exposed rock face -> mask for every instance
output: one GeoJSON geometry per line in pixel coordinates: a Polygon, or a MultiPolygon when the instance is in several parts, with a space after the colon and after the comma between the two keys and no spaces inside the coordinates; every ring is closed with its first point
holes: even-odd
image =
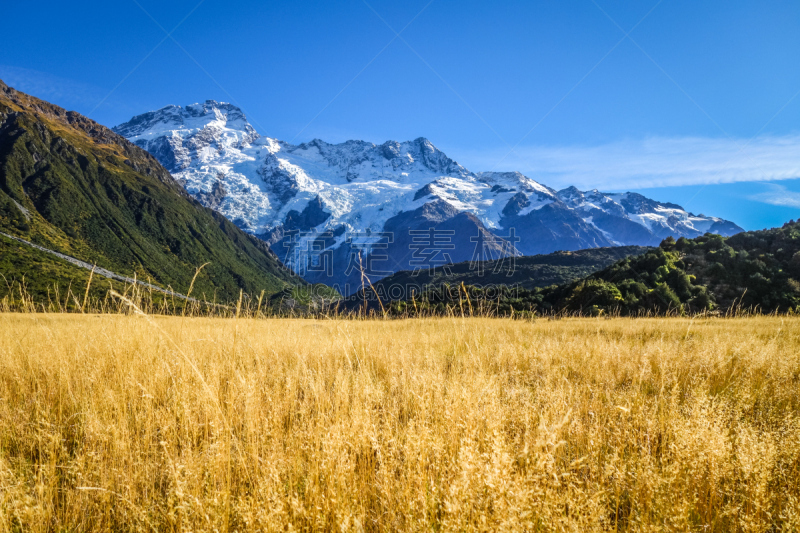
{"type": "Polygon", "coordinates": [[[299,230],[306,231],[314,228],[325,222],[332,215],[324,210],[324,205],[318,196],[314,200],[310,201],[306,207],[300,212],[293,210],[288,213],[284,223],[285,230],[299,230]]]}
{"type": "Polygon", "coordinates": [[[567,188],[559,192],[517,172],[473,173],[445,155],[424,137],[405,142],[389,141],[379,145],[363,141],[330,144],[318,139],[295,145],[258,135],[237,107],[227,104],[209,101],[184,107],[171,106],[138,116],[114,129],[157,157],[192,195],[208,206],[218,210],[244,230],[266,239],[280,258],[310,281],[341,284],[354,282],[353,257],[360,253],[370,279],[382,277],[387,272],[426,267],[420,256],[434,262],[446,255],[456,262],[487,254],[532,254],[606,246],[656,244],[668,235],[692,237],[710,231],[728,235],[742,230],[733,223],[716,218],[694,215],[673,204],[655,201],[634,193],[605,193],[567,188]],[[443,237],[426,249],[420,250],[422,236],[411,231],[454,231],[445,249],[443,237]],[[315,270],[319,261],[330,261],[334,268],[315,270]],[[386,256],[381,268],[373,258],[386,256]]]}

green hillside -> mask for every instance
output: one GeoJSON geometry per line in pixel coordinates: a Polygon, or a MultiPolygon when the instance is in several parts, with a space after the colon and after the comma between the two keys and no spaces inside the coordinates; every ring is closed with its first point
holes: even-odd
{"type": "Polygon", "coordinates": [[[123,275],[153,280],[162,286],[186,293],[197,266],[209,263],[198,276],[193,294],[223,301],[237,299],[240,290],[255,296],[262,291],[270,294],[305,283],[285,268],[263,242],[243,232],[219,214],[202,206],[188,194],[151,155],[104,127],[80,115],[16,91],[0,82],[0,231],[13,235],[123,275]]]}
{"type": "Polygon", "coordinates": [[[739,309],[767,312],[797,312],[800,307],[800,222],[790,222],[779,228],[741,233],[731,237],[708,234],[694,239],[664,240],[660,246],[641,255],[629,257],[578,281],[534,290],[507,287],[500,290],[487,291],[477,287],[439,286],[414,300],[394,302],[391,307],[392,314],[445,313],[461,306],[467,298],[501,315],[516,312],[599,314],[617,312],[627,316],[648,313],[728,311],[739,309]]]}
{"type": "MultiPolygon", "coordinates": [[[[86,288],[89,283],[90,271],[74,265],[51,254],[30,247],[0,235],[0,308],[18,309],[23,301],[31,298],[38,307],[43,304],[51,309],[74,309],[82,305],[86,288]]],[[[119,282],[96,276],[93,280],[88,297],[93,302],[104,299],[110,287],[118,291],[124,290],[119,282]]]]}

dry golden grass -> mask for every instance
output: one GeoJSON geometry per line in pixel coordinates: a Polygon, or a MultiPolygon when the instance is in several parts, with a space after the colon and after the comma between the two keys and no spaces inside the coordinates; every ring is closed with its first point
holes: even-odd
{"type": "Polygon", "coordinates": [[[702,319],[578,319],[528,322],[497,319],[430,319],[411,321],[265,320],[0,314],[0,531],[241,531],[271,530],[698,531],[799,531],[800,520],[800,320],[792,318],[702,319]]]}

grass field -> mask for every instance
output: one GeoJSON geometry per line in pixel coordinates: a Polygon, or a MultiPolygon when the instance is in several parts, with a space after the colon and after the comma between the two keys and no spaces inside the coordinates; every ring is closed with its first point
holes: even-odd
{"type": "Polygon", "coordinates": [[[376,531],[799,531],[800,515],[800,318],[698,319],[583,319],[523,321],[457,318],[384,321],[263,320],[71,315],[0,314],[0,531],[238,531],[275,530],[376,531]]]}

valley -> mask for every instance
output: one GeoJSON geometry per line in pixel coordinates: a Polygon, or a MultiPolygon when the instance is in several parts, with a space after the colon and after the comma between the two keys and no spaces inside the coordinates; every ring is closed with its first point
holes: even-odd
{"type": "Polygon", "coordinates": [[[0,35],[0,533],[387,533],[799,533],[800,529],[800,77],[800,2],[685,2],[593,0],[589,2],[204,1],[4,2],[0,35]]]}

